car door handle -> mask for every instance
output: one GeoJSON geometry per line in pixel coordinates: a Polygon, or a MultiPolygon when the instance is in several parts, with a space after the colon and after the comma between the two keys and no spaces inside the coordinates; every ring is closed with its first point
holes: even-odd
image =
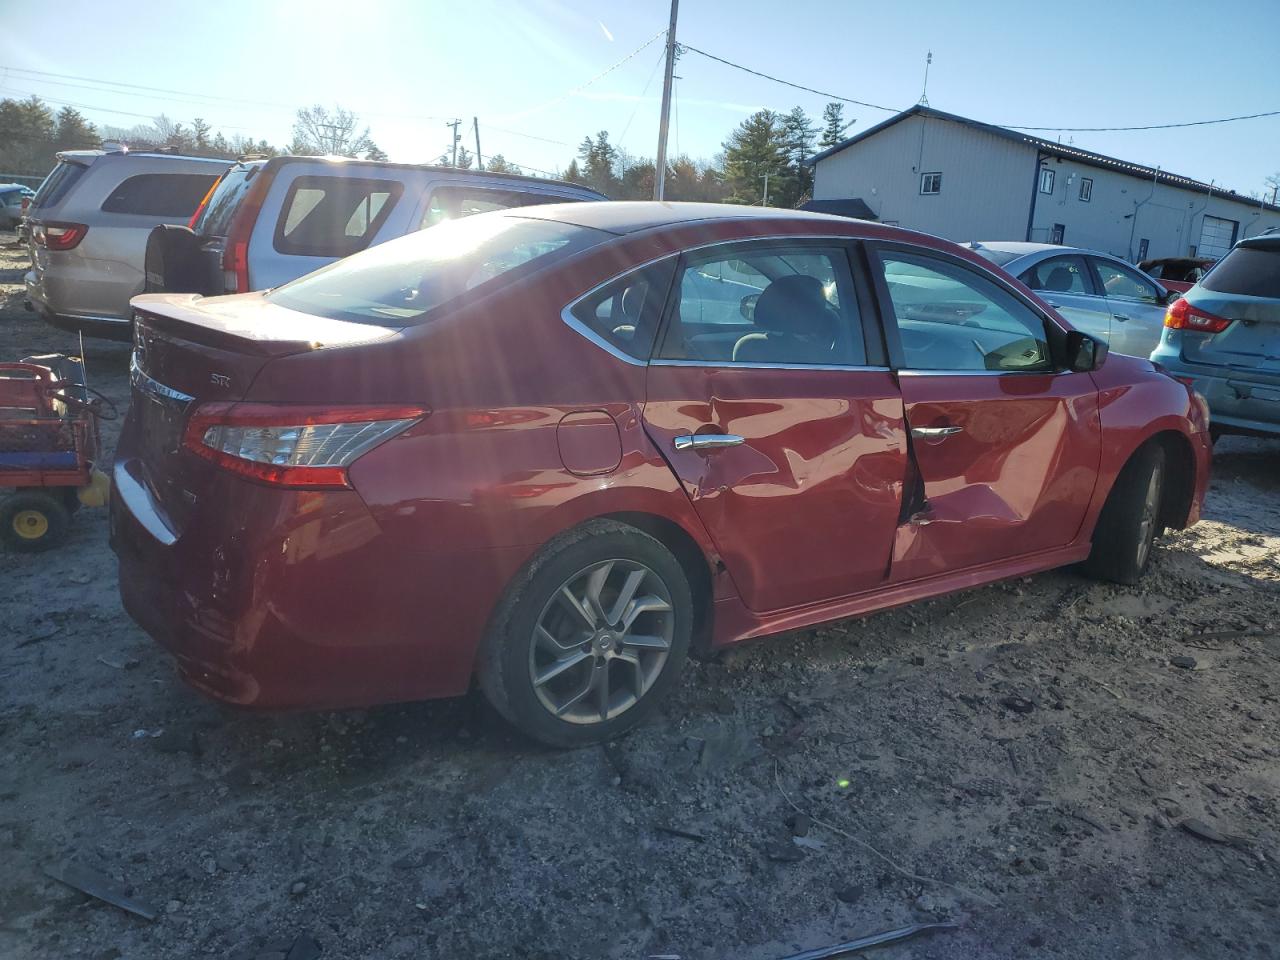
{"type": "Polygon", "coordinates": [[[1128,316],[1116,314],[1113,314],[1114,319],[1120,322],[1126,322],[1130,319],[1128,316]]]}
{"type": "Polygon", "coordinates": [[[942,427],[913,427],[911,430],[911,435],[916,438],[925,439],[935,439],[950,436],[963,432],[963,427],[959,426],[944,426],[942,427]]]}
{"type": "Polygon", "coordinates": [[[721,434],[700,434],[678,436],[673,439],[674,449],[678,451],[692,450],[697,451],[718,449],[740,445],[745,442],[745,438],[737,435],[721,434]]]}
{"type": "Polygon", "coordinates": [[[1056,309],[1060,308],[1061,304],[1052,300],[1046,300],[1045,302],[1050,306],[1056,309]]]}

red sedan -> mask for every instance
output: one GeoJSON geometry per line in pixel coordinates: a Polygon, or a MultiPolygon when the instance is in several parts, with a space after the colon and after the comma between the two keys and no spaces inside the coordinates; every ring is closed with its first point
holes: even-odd
{"type": "Polygon", "coordinates": [[[112,532],[125,608],[176,657],[182,676],[210,696],[245,706],[333,708],[464,694],[476,677],[496,709],[533,737],[560,746],[600,741],[634,726],[673,685],[690,649],[709,649],[1082,561],[1097,575],[1130,584],[1142,575],[1158,532],[1197,521],[1211,454],[1204,402],[1146,360],[1112,355],[1006,274],[953,243],[899,229],[820,215],[710,205],[606,203],[546,206],[477,216],[387,243],[269,292],[210,298],[157,294],[135,298],[134,399],[114,463],[112,532]]]}

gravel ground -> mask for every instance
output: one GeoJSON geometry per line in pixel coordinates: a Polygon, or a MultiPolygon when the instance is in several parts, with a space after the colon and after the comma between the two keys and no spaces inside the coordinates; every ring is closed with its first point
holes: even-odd
{"type": "MultiPolygon", "coordinates": [[[[1096,584],[1066,570],[964,593],[893,612],[749,645],[691,669],[663,714],[612,747],[554,754],[508,734],[477,698],[349,713],[276,716],[228,712],[177,682],[166,657],[120,610],[104,510],[82,510],[66,547],[35,557],[0,555],[0,957],[23,958],[646,958],[765,960],[917,921],[951,918],[963,925],[881,950],[894,958],[1276,957],[1280,925],[1280,444],[1229,439],[1220,444],[1204,522],[1167,538],[1140,588],[1096,584]],[[88,898],[44,873],[69,859],[105,873],[159,912],[152,923],[88,898]]],[[[0,248],[0,342],[4,358],[77,347],[21,309],[22,252],[0,248]]],[[[90,381],[126,404],[127,346],[87,341],[90,381]]]]}

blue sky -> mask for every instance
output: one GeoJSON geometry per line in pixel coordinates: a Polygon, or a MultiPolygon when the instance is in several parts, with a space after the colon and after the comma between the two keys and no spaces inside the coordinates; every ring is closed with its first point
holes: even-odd
{"type": "MultiPolygon", "coordinates": [[[[35,94],[78,105],[95,122],[129,127],[160,111],[182,121],[200,115],[224,131],[287,143],[296,105],[337,103],[358,112],[393,160],[424,161],[439,156],[449,142],[444,120],[457,115],[467,122],[479,116],[483,150],[544,171],[564,168],[583,135],[605,128],[628,152],[653,155],[661,80],[659,39],[599,80],[587,82],[666,28],[668,0],[468,0],[464,2],[241,0],[194,3],[154,0],[111,3],[62,0],[54,8],[37,0],[0,0],[8,42],[0,55],[0,96],[35,94]],[[101,81],[165,88],[166,95],[112,86],[101,81]],[[68,80],[23,73],[24,68],[90,79],[68,80]]],[[[955,2],[867,3],[854,0],[681,0],[678,40],[793,82],[900,109],[919,100],[926,51],[934,51],[928,94],[932,106],[996,124],[1073,127],[1169,123],[1280,109],[1275,1],[1134,3],[1081,1],[1069,4],[955,2]]],[[[1062,133],[1063,141],[1248,192],[1280,169],[1280,116],[1211,127],[1127,133],[1062,133]]],[[[827,99],[750,76],[689,52],[679,62],[672,149],[709,159],[739,120],[760,107],[784,110],[798,104],[817,117],[827,99]]],[[[847,105],[845,114],[862,130],[891,114],[847,105]]]]}

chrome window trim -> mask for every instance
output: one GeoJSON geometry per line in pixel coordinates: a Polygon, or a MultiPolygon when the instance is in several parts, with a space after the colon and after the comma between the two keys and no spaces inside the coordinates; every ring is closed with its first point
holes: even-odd
{"type": "Polygon", "coordinates": [[[1056,369],[1046,370],[943,370],[904,369],[896,371],[899,376],[969,377],[976,376],[1059,376],[1078,372],[1076,371],[1056,369]]]}
{"type": "Polygon", "coordinates": [[[713,369],[765,369],[837,371],[848,372],[892,372],[888,366],[845,365],[756,362],[710,361],[665,359],[656,359],[649,362],[648,366],[681,367],[699,367],[713,369]]]}
{"type": "MultiPolygon", "coordinates": [[[[608,341],[581,321],[572,313],[573,307],[613,280],[607,283],[599,285],[573,302],[562,310],[561,317],[564,323],[593,344],[602,349],[617,359],[634,366],[645,367],[647,362],[628,354],[608,341]]],[[[616,280],[626,274],[620,274],[616,280]]]]}
{"type": "Polygon", "coordinates": [[[130,371],[131,385],[140,390],[160,397],[182,403],[192,403],[195,398],[161,383],[142,371],[137,362],[136,353],[131,356],[130,371]]]}

